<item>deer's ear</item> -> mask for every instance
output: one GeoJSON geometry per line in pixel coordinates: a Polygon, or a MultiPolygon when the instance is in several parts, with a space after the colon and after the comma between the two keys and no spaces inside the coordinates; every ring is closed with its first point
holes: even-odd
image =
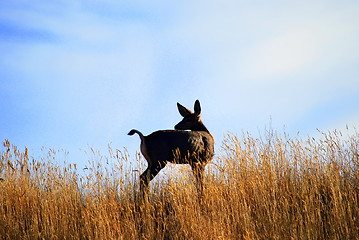
{"type": "Polygon", "coordinates": [[[181,105],[182,104],[177,103],[177,105],[179,112],[182,117],[185,117],[193,113],[188,109],[181,105]]]}
{"type": "Polygon", "coordinates": [[[201,108],[199,100],[196,100],[194,106],[194,110],[196,115],[199,116],[200,116],[201,112],[201,108]]]}

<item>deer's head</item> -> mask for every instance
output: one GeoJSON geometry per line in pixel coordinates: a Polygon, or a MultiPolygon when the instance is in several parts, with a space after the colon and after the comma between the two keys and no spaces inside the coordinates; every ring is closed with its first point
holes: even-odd
{"type": "Polygon", "coordinates": [[[183,118],[174,128],[177,130],[190,130],[194,131],[198,130],[202,130],[203,126],[203,124],[200,119],[201,108],[199,100],[196,100],[194,106],[194,112],[186,108],[177,102],[177,106],[180,114],[183,118]]]}

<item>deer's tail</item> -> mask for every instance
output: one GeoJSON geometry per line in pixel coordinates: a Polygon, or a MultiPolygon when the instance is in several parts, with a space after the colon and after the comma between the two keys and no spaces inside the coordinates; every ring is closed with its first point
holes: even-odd
{"type": "Polygon", "coordinates": [[[136,132],[138,134],[141,139],[141,141],[144,141],[144,135],[139,131],[135,129],[132,129],[128,134],[128,135],[132,135],[131,136],[135,134],[136,132]]]}

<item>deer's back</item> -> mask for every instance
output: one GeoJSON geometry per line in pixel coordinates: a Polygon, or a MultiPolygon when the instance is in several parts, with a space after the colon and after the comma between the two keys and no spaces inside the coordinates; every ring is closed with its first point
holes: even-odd
{"type": "Polygon", "coordinates": [[[212,136],[208,132],[202,131],[192,131],[170,130],[160,130],[153,133],[145,137],[145,142],[147,153],[151,159],[159,161],[166,161],[180,163],[186,163],[199,161],[203,162],[210,161],[214,154],[214,141],[212,136]]]}

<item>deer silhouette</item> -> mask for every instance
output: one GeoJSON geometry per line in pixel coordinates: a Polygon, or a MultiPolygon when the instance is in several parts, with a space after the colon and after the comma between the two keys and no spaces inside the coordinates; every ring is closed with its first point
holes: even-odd
{"type": "Polygon", "coordinates": [[[178,111],[183,118],[175,127],[175,130],[162,130],[156,131],[145,137],[140,131],[134,129],[129,132],[128,135],[132,135],[136,133],[140,136],[141,142],[140,148],[142,154],[148,163],[148,167],[140,176],[140,191],[143,192],[148,193],[149,189],[149,183],[160,171],[169,162],[177,164],[189,164],[191,167],[195,177],[199,194],[202,196],[203,192],[203,175],[206,164],[211,161],[214,155],[214,139],[200,119],[201,113],[201,108],[199,100],[196,100],[194,106],[194,113],[177,102],[178,111]]]}

